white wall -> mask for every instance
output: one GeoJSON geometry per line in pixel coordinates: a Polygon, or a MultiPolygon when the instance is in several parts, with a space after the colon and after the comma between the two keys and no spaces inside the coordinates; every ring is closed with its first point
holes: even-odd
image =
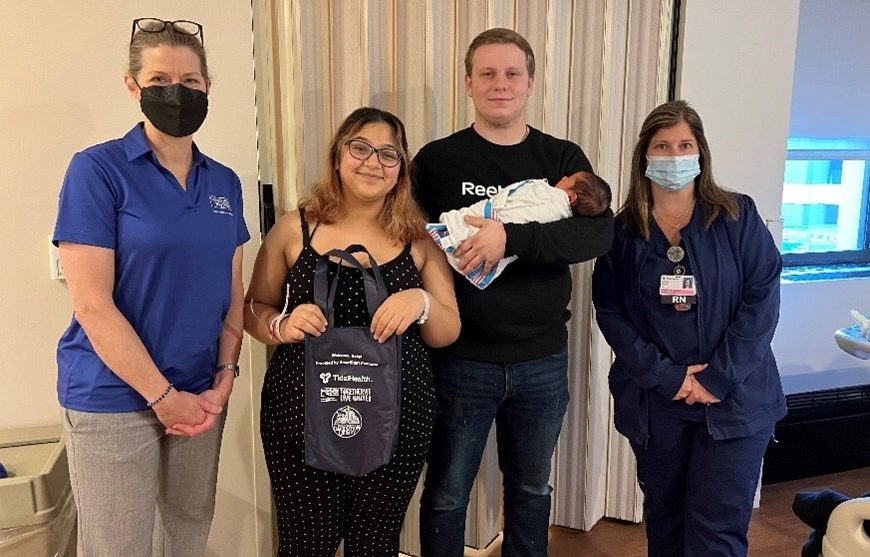
{"type": "Polygon", "coordinates": [[[686,99],[700,113],[712,153],[714,173],[718,181],[727,187],[749,194],[754,198],[764,218],[778,218],[780,213],[783,174],[788,126],[799,4],[798,0],[779,0],[775,2],[759,2],[755,0],[684,0],[681,36],[682,45],[676,97],[686,99]]]}
{"type": "Polygon", "coordinates": [[[832,334],[839,328],[854,324],[847,311],[853,308],[862,309],[863,313],[870,313],[870,281],[866,279],[846,280],[784,284],[782,288],[782,301],[780,321],[773,345],[779,366],[784,389],[787,394],[850,386],[870,384],[870,362],[853,357],[837,347],[832,334]]]}
{"type": "Polygon", "coordinates": [[[870,30],[870,3],[866,0],[801,0],[796,64],[794,74],[794,86],[791,109],[790,137],[869,138],[870,134],[870,44],[867,37],[870,30]]]}
{"type": "MultiPolygon", "coordinates": [[[[57,340],[69,321],[72,309],[64,283],[49,280],[47,240],[53,229],[60,185],[72,153],[96,143],[122,136],[142,117],[137,104],[126,93],[122,80],[132,18],[145,16],[196,20],[204,25],[206,50],[215,80],[210,100],[210,113],[196,141],[206,153],[234,168],[242,180],[246,204],[245,216],[254,239],[246,245],[246,277],[258,246],[257,163],[250,0],[193,0],[181,1],[133,0],[45,0],[38,2],[0,1],[0,66],[3,76],[0,80],[0,193],[0,233],[4,247],[0,287],[0,428],[56,423],[60,421],[55,389],[55,351],[57,340]]],[[[268,490],[257,447],[255,384],[252,380],[251,352],[246,344],[242,364],[246,373],[237,383],[231,402],[221,461],[217,513],[207,556],[257,555],[271,553],[268,490]]],[[[255,368],[262,372],[262,354],[257,352],[255,368]]]]}
{"type": "MultiPolygon", "coordinates": [[[[759,2],[752,0],[684,0],[682,52],[678,77],[678,96],[689,101],[700,112],[713,155],[715,176],[724,185],[753,196],[763,217],[776,220],[780,214],[783,174],[792,92],[792,77],[801,75],[794,67],[799,15],[807,1],[789,0],[759,2]]],[[[870,364],[844,354],[835,344],[832,336],[835,329],[852,324],[847,310],[856,307],[870,312],[870,281],[861,279],[783,285],[780,322],[773,343],[786,393],[792,393],[870,383],[870,364]]],[[[839,26],[819,23],[826,31],[814,35],[823,42],[809,48],[824,52],[830,40],[837,40],[839,26]]],[[[818,18],[838,21],[833,2],[812,0],[818,18]]],[[[826,114],[831,105],[818,103],[812,107],[813,114],[826,114]]],[[[854,7],[860,3],[868,11],[870,3],[860,0],[838,0],[854,7]]],[[[777,242],[781,240],[781,226],[772,221],[771,229],[777,242]]],[[[869,117],[865,101],[863,113],[850,118],[869,117]]],[[[865,73],[869,57],[865,55],[861,62],[865,73]]],[[[832,70],[832,75],[843,76],[839,70],[832,70]]]]}

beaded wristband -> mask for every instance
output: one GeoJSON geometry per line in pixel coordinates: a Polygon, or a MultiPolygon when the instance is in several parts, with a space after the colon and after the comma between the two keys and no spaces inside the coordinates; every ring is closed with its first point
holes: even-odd
{"type": "Polygon", "coordinates": [[[281,344],[285,344],[287,342],[281,337],[280,330],[281,322],[290,315],[287,312],[289,305],[289,284],[287,284],[285,288],[285,303],[280,313],[271,320],[268,327],[270,336],[281,344]]]}
{"type": "Polygon", "coordinates": [[[423,298],[424,307],[421,315],[417,322],[418,325],[423,325],[427,320],[429,316],[430,310],[430,298],[428,293],[424,289],[420,288],[419,290],[423,298]]]}
{"type": "Polygon", "coordinates": [[[277,341],[281,344],[285,344],[286,342],[283,338],[280,332],[280,328],[281,324],[285,318],[289,317],[289,314],[282,313],[275,316],[271,321],[269,325],[269,333],[272,338],[277,341]]]}
{"type": "Polygon", "coordinates": [[[167,387],[165,391],[157,398],[153,401],[147,403],[147,408],[152,408],[156,405],[160,403],[165,397],[169,395],[169,394],[173,388],[173,384],[170,382],[167,387]]]}

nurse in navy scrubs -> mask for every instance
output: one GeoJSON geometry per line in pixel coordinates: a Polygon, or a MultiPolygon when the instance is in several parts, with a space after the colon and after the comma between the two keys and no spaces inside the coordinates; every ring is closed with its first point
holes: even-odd
{"type": "Polygon", "coordinates": [[[644,495],[644,516],[650,557],[697,557],[744,556],[747,552],[747,532],[762,459],[775,423],[785,415],[786,408],[778,371],[770,345],[778,319],[781,257],[751,198],[724,189],[714,182],[711,156],[699,115],[683,100],[657,106],[645,120],[633,156],[630,186],[626,202],[616,216],[613,250],[597,261],[593,276],[593,298],[599,327],[616,356],[608,378],[614,399],[616,429],[628,438],[637,458],[639,483],[644,495]]]}
{"type": "Polygon", "coordinates": [[[233,171],[200,152],[192,137],[206,117],[210,84],[200,24],[188,21],[166,21],[148,18],[133,21],[125,85],[146,117],[121,138],[96,145],[74,155],[64,178],[53,240],[58,245],[75,313],[58,346],[58,397],[63,408],[71,482],[78,511],[78,556],[103,555],[152,556],[152,538],[159,540],[166,555],[202,557],[213,515],[218,458],[226,405],[237,375],[243,317],[242,246],[249,238],[243,215],[240,181],[233,171]]]}

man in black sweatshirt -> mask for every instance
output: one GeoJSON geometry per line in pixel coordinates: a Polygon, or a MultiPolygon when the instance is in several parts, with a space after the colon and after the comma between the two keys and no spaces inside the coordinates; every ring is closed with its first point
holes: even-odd
{"type": "MultiPolygon", "coordinates": [[[[546,557],[550,504],[550,462],[568,402],[567,377],[567,325],[571,286],[570,265],[607,253],[613,234],[613,213],[609,210],[599,217],[573,217],[549,223],[504,224],[496,220],[470,217],[466,221],[480,229],[454,251],[464,275],[481,265],[485,273],[504,256],[518,256],[492,284],[482,291],[463,278],[454,280],[463,327],[458,342],[437,356],[435,377],[439,408],[421,507],[422,557],[459,557],[463,556],[466,508],[491,424],[496,420],[500,468],[504,476],[504,536],[502,556],[546,557]]],[[[593,171],[580,147],[527,126],[524,110],[534,84],[534,55],[527,41],[515,31],[491,28],[477,36],[467,48],[465,86],[475,108],[475,122],[469,127],[423,147],[414,159],[416,195],[432,221],[444,211],[460,208],[495,194],[499,188],[524,179],[545,179],[551,184],[578,171],[593,171]]]]}

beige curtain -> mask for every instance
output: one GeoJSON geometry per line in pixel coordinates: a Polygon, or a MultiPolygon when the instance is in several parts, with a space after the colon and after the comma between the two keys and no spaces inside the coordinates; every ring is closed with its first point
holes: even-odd
{"type": "MultiPolygon", "coordinates": [[[[589,154],[598,173],[612,185],[615,200],[623,200],[627,192],[631,153],[643,118],[655,106],[666,100],[673,5],[673,0],[649,1],[590,1],[576,3],[574,22],[583,28],[574,32],[575,42],[582,51],[582,60],[574,64],[583,77],[569,88],[584,100],[579,107],[569,106],[567,116],[571,122],[567,137],[577,140],[589,154]],[[594,123],[583,128],[585,122],[594,123]]],[[[569,324],[573,348],[570,370],[572,405],[565,420],[554,460],[554,501],[552,517],[555,524],[588,530],[603,516],[640,522],[642,495],[637,487],[634,457],[626,440],[613,429],[611,398],[608,393],[607,379],[612,353],[594,323],[590,292],[591,264],[576,265],[572,305],[574,317],[569,324]]]]}
{"type": "MultiPolygon", "coordinates": [[[[529,39],[537,58],[535,90],[527,109],[528,122],[543,131],[577,142],[614,191],[615,203],[623,198],[628,176],[628,158],[641,121],[649,110],[666,99],[673,0],[256,0],[260,35],[257,39],[257,79],[262,181],[277,183],[281,207],[288,211],[322,173],[328,139],[343,118],[358,106],[373,105],[395,112],[406,124],[412,153],[428,142],[471,124],[474,110],[463,89],[465,47],[477,33],[491,27],[512,27],[529,39]]],[[[554,459],[553,523],[588,530],[603,516],[639,521],[640,497],[636,486],[633,456],[624,441],[613,429],[606,375],[613,356],[594,325],[589,291],[591,263],[574,268],[574,297],[572,301],[570,383],[572,399],[554,459]]],[[[501,520],[500,481],[495,453],[489,447],[474,489],[468,519],[467,544],[484,547],[499,533],[501,520]]],[[[417,552],[418,493],[411,505],[402,540],[403,551],[417,552]]]]}

